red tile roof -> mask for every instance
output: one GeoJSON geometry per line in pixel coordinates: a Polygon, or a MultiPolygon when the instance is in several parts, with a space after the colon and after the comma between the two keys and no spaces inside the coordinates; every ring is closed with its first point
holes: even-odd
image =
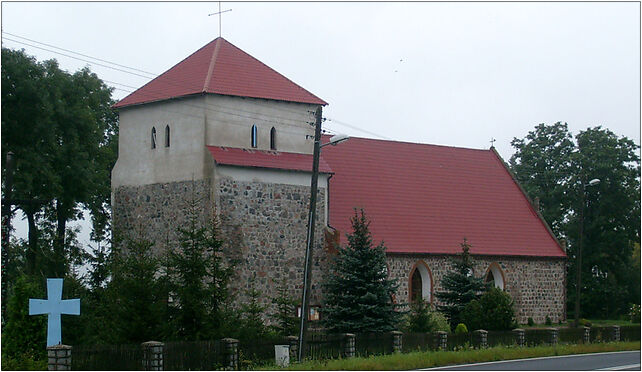
{"type": "Polygon", "coordinates": [[[268,99],[324,105],[327,103],[235,46],[223,38],[219,37],[206,45],[167,71],[123,99],[113,106],[116,108],[203,93],[213,93],[227,95],[268,99]]]}
{"type": "MultiPolygon", "coordinates": [[[[208,146],[207,147],[215,160],[219,164],[252,167],[268,168],[311,172],[312,168],[313,156],[309,154],[304,154],[283,152],[243,149],[226,147],[208,146]]],[[[319,171],[322,173],[332,173],[332,170],[322,157],[319,163],[319,171]]]]}
{"type": "Polygon", "coordinates": [[[371,221],[370,229],[376,244],[383,240],[388,252],[409,253],[454,254],[461,252],[460,244],[465,236],[472,246],[472,254],[565,257],[564,253],[504,165],[494,150],[481,150],[358,138],[352,139],[335,147],[329,146],[322,149],[323,157],[335,173],[330,180],[329,193],[329,224],[340,231],[342,244],[347,242],[345,233],[352,233],[350,221],[356,207],[363,208],[371,221]]]}

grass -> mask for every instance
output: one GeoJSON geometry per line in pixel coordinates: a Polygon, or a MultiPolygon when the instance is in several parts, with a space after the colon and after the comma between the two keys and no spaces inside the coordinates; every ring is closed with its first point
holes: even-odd
{"type": "MultiPolygon", "coordinates": [[[[588,319],[592,326],[596,327],[616,325],[624,326],[639,325],[641,323],[633,323],[629,320],[614,320],[592,319],[588,319]]],[[[528,326],[527,324],[520,325],[520,328],[527,329],[537,328],[536,329],[555,327],[557,328],[568,327],[572,327],[574,320],[572,319],[568,321],[561,324],[557,323],[553,323],[552,325],[536,324],[532,326],[528,326]]]]}
{"type": "MultiPolygon", "coordinates": [[[[496,347],[478,350],[417,352],[408,353],[344,359],[307,361],[303,363],[294,363],[290,365],[289,370],[404,370],[435,367],[450,365],[526,358],[615,351],[640,350],[640,341],[634,342],[600,343],[580,345],[569,345],[541,346],[524,348],[514,347],[496,347]]],[[[274,365],[262,367],[261,369],[266,370],[281,369],[274,365]]]]}

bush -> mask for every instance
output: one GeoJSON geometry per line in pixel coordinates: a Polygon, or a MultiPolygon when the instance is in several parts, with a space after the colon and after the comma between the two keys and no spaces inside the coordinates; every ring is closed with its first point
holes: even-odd
{"type": "Polygon", "coordinates": [[[527,321],[528,326],[532,326],[531,327],[535,325],[534,321],[532,317],[529,317],[527,321]]]}
{"type": "Polygon", "coordinates": [[[509,294],[498,288],[494,287],[482,295],[480,299],[471,301],[462,311],[461,318],[471,329],[500,330],[511,330],[515,322],[513,306],[513,302],[509,294]]]}
{"type": "Polygon", "coordinates": [[[550,326],[552,325],[552,321],[550,317],[547,315],[545,319],[545,324],[550,326]]]}
{"type": "Polygon", "coordinates": [[[466,325],[463,323],[459,323],[456,327],[454,332],[456,335],[468,333],[468,329],[466,325]]]}
{"type": "Polygon", "coordinates": [[[580,318],[582,319],[579,319],[579,323],[581,326],[590,327],[592,326],[592,323],[588,320],[584,318],[580,318]]]}
{"type": "Polygon", "coordinates": [[[431,305],[422,299],[411,304],[411,309],[407,319],[407,328],[409,332],[425,332],[450,331],[450,327],[447,320],[443,314],[432,309],[431,305]]]}
{"type": "Polygon", "coordinates": [[[633,323],[640,323],[641,321],[641,316],[640,305],[634,303],[631,307],[629,314],[630,320],[633,323]]]}

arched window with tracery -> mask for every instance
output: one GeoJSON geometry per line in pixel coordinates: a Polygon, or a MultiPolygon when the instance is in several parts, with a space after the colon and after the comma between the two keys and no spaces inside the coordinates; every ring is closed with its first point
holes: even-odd
{"type": "Polygon", "coordinates": [[[170,128],[168,124],[165,128],[165,147],[170,147],[170,128]]]}
{"type": "Polygon", "coordinates": [[[156,147],[156,131],[155,127],[152,127],[151,134],[151,149],[155,149],[156,147]]]}
{"type": "Polygon", "coordinates": [[[490,264],[485,277],[485,282],[489,283],[493,283],[494,286],[502,290],[506,289],[505,288],[505,280],[503,272],[500,266],[495,262],[490,264]]]}
{"type": "Polygon", "coordinates": [[[409,283],[409,301],[414,302],[420,299],[424,300],[428,303],[432,303],[432,294],[433,288],[431,271],[423,261],[418,261],[410,272],[409,283]]]}
{"type": "Polygon", "coordinates": [[[255,125],[253,125],[251,129],[251,146],[252,148],[256,148],[257,146],[257,126],[255,125]]]}
{"type": "Polygon", "coordinates": [[[272,127],[270,131],[270,149],[272,150],[276,150],[276,131],[275,127],[272,127]]]}

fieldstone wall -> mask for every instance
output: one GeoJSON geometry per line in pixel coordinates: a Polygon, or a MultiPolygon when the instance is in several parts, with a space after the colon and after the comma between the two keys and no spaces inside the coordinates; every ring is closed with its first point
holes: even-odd
{"type": "MultiPolygon", "coordinates": [[[[537,323],[544,323],[547,315],[554,322],[566,319],[565,306],[565,259],[555,258],[483,256],[473,256],[474,265],[473,275],[480,277],[485,277],[491,263],[497,263],[504,274],[504,289],[510,294],[514,301],[517,321],[523,325],[530,316],[537,323]]],[[[396,300],[400,303],[409,303],[409,281],[412,268],[422,260],[427,266],[432,274],[432,304],[439,304],[433,293],[443,290],[441,280],[445,274],[452,269],[452,262],[453,256],[439,255],[415,255],[389,254],[387,259],[390,275],[398,280],[399,287],[396,294],[396,300]]]]}
{"type": "MultiPolygon", "coordinates": [[[[304,260],[306,244],[310,190],[309,186],[238,181],[227,177],[219,177],[217,181],[217,200],[222,229],[232,241],[228,254],[230,258],[238,260],[238,277],[232,285],[239,297],[238,302],[243,303],[247,298],[244,292],[253,287],[261,293],[260,303],[267,307],[268,314],[274,310],[271,300],[277,293],[277,288],[285,281],[290,296],[299,299],[302,293],[304,260]]],[[[317,218],[313,251],[313,263],[310,305],[315,307],[321,303],[320,292],[320,284],[328,256],[326,249],[323,245],[326,227],[324,223],[325,197],[325,189],[320,188],[317,195],[317,218]]]]}
{"type": "Polygon", "coordinates": [[[192,203],[192,199],[198,207],[197,212],[199,222],[204,224],[211,220],[212,214],[212,201],[210,179],[203,180],[153,184],[141,186],[120,186],[114,190],[112,206],[113,210],[113,229],[115,239],[119,236],[137,238],[143,237],[155,243],[154,248],[155,253],[164,252],[168,246],[176,246],[177,227],[184,226],[187,220],[186,212],[192,203]]]}

